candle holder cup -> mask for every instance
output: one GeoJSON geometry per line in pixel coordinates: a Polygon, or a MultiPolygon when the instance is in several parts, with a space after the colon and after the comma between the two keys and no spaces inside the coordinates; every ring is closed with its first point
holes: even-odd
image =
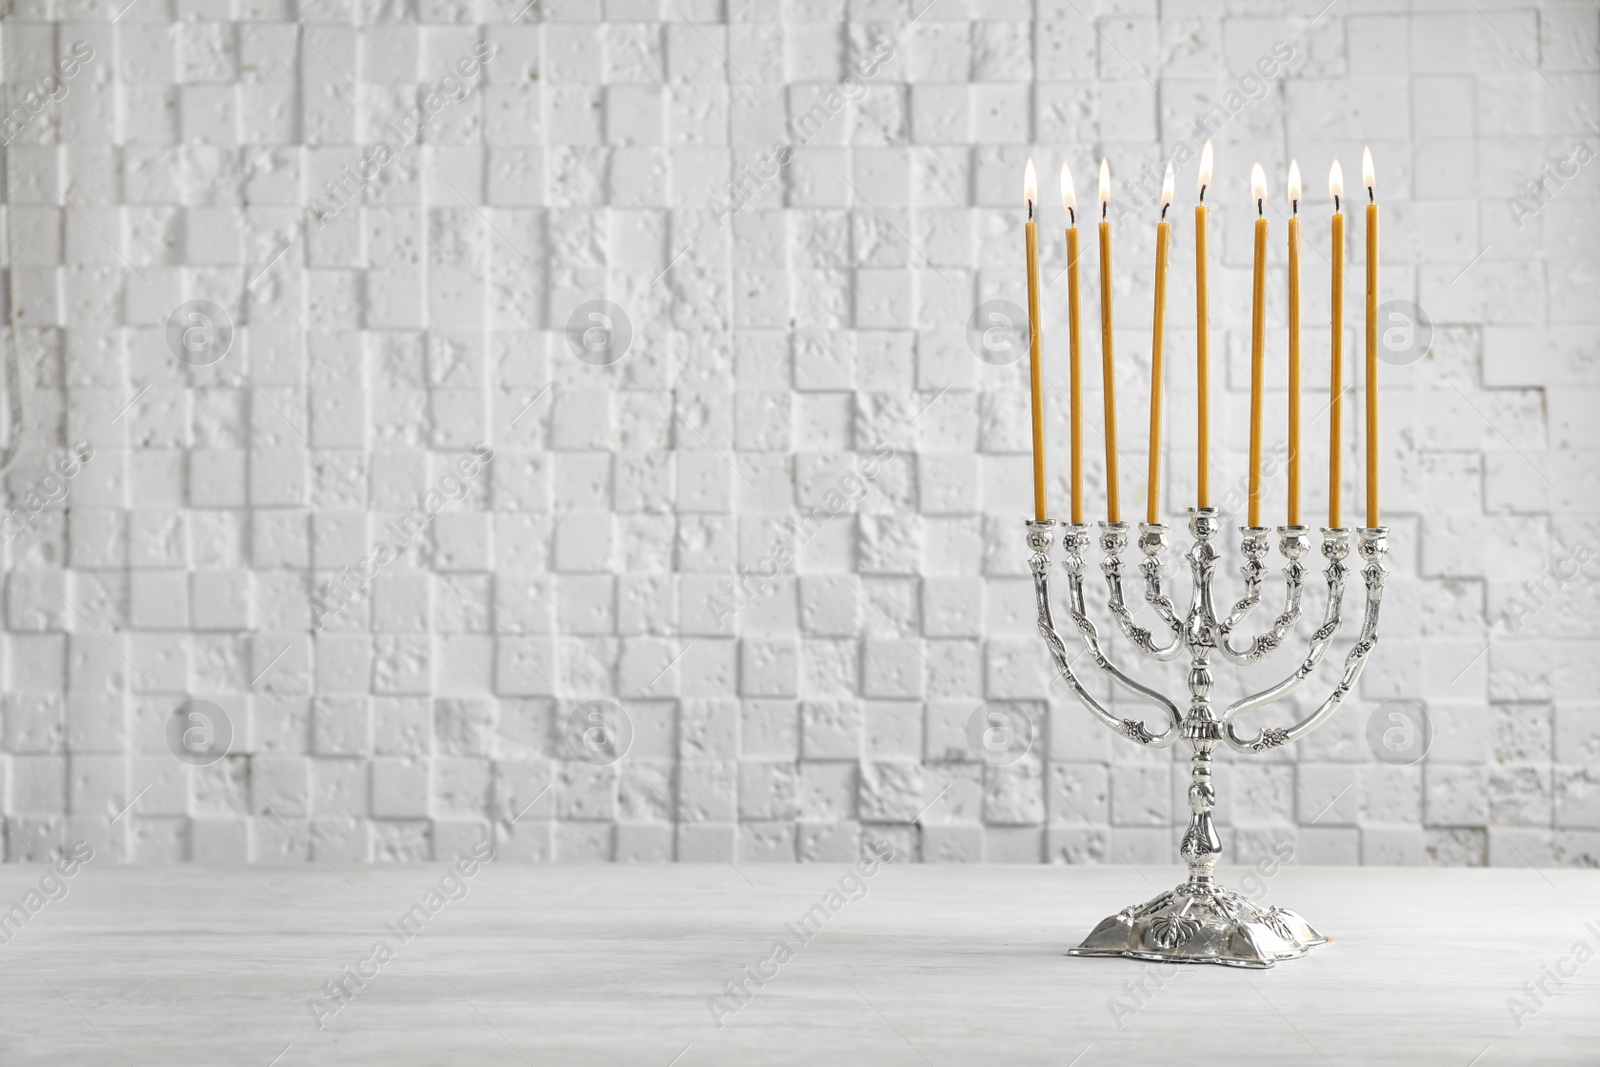
{"type": "Polygon", "coordinates": [[[1338,709],[1357,681],[1377,640],[1378,617],[1386,575],[1387,527],[1361,528],[1357,545],[1367,595],[1360,630],[1333,691],[1312,713],[1287,727],[1269,726],[1242,735],[1237,720],[1290,694],[1314,674],[1343,625],[1343,598],[1352,530],[1323,528],[1321,548],[1328,594],[1326,613],[1299,665],[1278,683],[1229,704],[1220,714],[1213,708],[1211,661],[1215,654],[1236,665],[1253,664],[1281,648],[1299,620],[1311,538],[1306,526],[1287,526],[1276,529],[1285,582],[1285,607],[1272,624],[1253,638],[1236,637],[1236,631],[1259,605],[1273,531],[1264,527],[1240,527],[1245,593],[1224,617],[1215,608],[1213,585],[1219,555],[1213,543],[1222,526],[1214,507],[1189,510],[1191,600],[1186,616],[1179,616],[1164,586],[1163,560],[1169,548],[1169,529],[1162,523],[1141,523],[1138,535],[1145,600],[1159,620],[1160,635],[1136,624],[1124,598],[1121,556],[1128,544],[1128,523],[1100,523],[1101,570],[1107,582],[1109,609],[1124,637],[1144,656],[1163,662],[1188,652],[1190,664],[1186,707],[1145,685],[1110,661],[1084,608],[1085,553],[1092,539],[1088,524],[1062,524],[1068,614],[1095,667],[1135,700],[1161,709],[1166,728],[1154,733],[1141,718],[1120,717],[1087,691],[1074,670],[1053,619],[1048,578],[1057,523],[1046,520],[1026,523],[1039,626],[1060,677],[1098,721],[1143,748],[1166,748],[1181,739],[1190,749],[1189,821],[1178,846],[1189,878],[1173,889],[1107,917],[1069,954],[1265,968],[1282,959],[1298,958],[1328,940],[1293,910],[1261,906],[1216,882],[1213,875],[1222,847],[1211,816],[1216,796],[1211,779],[1212,753],[1220,743],[1248,756],[1270,751],[1311,733],[1338,709]]]}

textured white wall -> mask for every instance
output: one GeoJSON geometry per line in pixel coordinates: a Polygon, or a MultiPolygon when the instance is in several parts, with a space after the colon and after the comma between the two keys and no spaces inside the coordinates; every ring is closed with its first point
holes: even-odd
{"type": "MultiPolygon", "coordinates": [[[[1301,863],[1588,864],[1600,863],[1600,648],[1597,335],[1600,17],[1594,4],[1317,2],[1095,3],[1079,0],[515,0],[366,4],[281,0],[14,0],[2,31],[12,139],[4,151],[11,360],[19,357],[29,430],[7,486],[23,512],[5,549],[4,807],[7,857],[33,859],[76,839],[135,862],[415,860],[456,854],[492,828],[507,859],[832,860],[855,856],[865,832],[925,860],[1173,863],[1188,771],[1181,753],[1135,750],[1054,690],[1032,618],[1020,523],[1030,504],[1025,370],[975,358],[964,325],[981,300],[1022,300],[1020,174],[1030,152],[1041,164],[1052,496],[1065,514],[1065,287],[1055,171],[1069,160],[1088,203],[1101,153],[1122,184],[1220,126],[1212,215],[1216,484],[1243,479],[1248,377],[1249,164],[1261,159],[1273,183],[1272,439],[1283,434],[1283,174],[1292,155],[1306,171],[1307,521],[1325,508],[1329,161],[1339,156],[1354,190],[1364,143],[1378,157],[1387,297],[1420,303],[1435,331],[1425,359],[1385,370],[1383,465],[1393,544],[1383,643],[1346,709],[1298,747],[1218,768],[1227,862],[1247,862],[1289,844],[1301,863]],[[1021,763],[988,769],[966,749],[965,723],[989,699],[1028,708],[1040,735],[1021,763]],[[631,720],[632,745],[619,763],[573,759],[563,724],[589,699],[615,700],[631,720]],[[723,583],[796,537],[784,531],[839,489],[861,500],[808,526],[799,555],[730,620],[723,583]],[[575,308],[605,298],[624,311],[633,339],[610,366],[578,360],[563,333],[575,308]],[[192,766],[168,748],[173,711],[192,697],[216,704],[233,730],[228,756],[192,766]],[[1434,740],[1423,763],[1393,767],[1366,740],[1390,700],[1427,708],[1434,740]],[[174,358],[167,320],[196,298],[225,308],[234,336],[190,334],[203,368],[174,358]],[[412,537],[398,521],[465,457],[464,492],[412,537]],[[94,454],[35,517],[25,495],[80,440],[94,454]],[[314,593],[382,541],[361,592],[340,610],[314,593]],[[370,182],[344,206],[323,187],[366,159],[370,182]],[[406,112],[432,106],[420,140],[407,143],[406,112]]],[[[1124,510],[1142,513],[1154,210],[1145,202],[1118,221],[1116,296],[1124,510]]],[[[1170,307],[1165,516],[1176,522],[1193,495],[1193,160],[1179,171],[1170,307]]],[[[1102,517],[1098,328],[1087,324],[1090,517],[1102,517]]],[[[1359,392],[1345,408],[1347,514],[1360,520],[1359,392]]],[[[1361,226],[1353,214],[1348,352],[1359,352],[1361,226]]],[[[1221,672],[1221,697],[1273,675],[1221,672]]],[[[1265,510],[1283,522],[1280,472],[1265,510]]]]}

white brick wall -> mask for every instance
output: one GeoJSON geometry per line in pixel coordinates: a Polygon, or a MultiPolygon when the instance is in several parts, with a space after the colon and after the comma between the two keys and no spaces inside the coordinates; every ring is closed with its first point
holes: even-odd
{"type": "MultiPolygon", "coordinates": [[[[1020,524],[1030,500],[1024,365],[989,366],[967,350],[963,324],[982,299],[1022,300],[1019,182],[1025,156],[1039,159],[1054,508],[1065,512],[1065,293],[1055,170],[1069,160],[1088,203],[1101,153],[1126,189],[1223,104],[1212,220],[1216,486],[1243,478],[1248,374],[1249,164],[1263,161],[1275,195],[1270,434],[1282,434],[1282,177],[1290,155],[1306,170],[1306,411],[1326,406],[1327,165],[1337,154],[1355,187],[1362,144],[1374,147],[1385,214],[1385,296],[1419,302],[1435,328],[1427,358],[1385,371],[1383,465],[1394,548],[1382,643],[1354,699],[1319,735],[1262,760],[1223,759],[1218,778],[1228,861],[1247,861],[1287,838],[1301,863],[1586,864],[1600,863],[1600,563],[1600,430],[1600,204],[1600,17],[1595,4],[1341,2],[973,0],[504,0],[388,6],[152,0],[13,0],[3,29],[6,99],[29,117],[4,152],[8,302],[28,409],[27,453],[8,476],[12,508],[76,441],[95,454],[5,550],[3,791],[7,858],[28,860],[77,837],[131,862],[416,860],[453,853],[490,829],[521,860],[832,860],[855,855],[866,832],[926,860],[1171,863],[1187,777],[1182,753],[1134,750],[1048,688],[1048,659],[1033,629],[1020,524]],[[446,101],[352,204],[317,226],[304,207],[480,43],[495,51],[464,101],[446,101]],[[311,593],[360,559],[480,439],[495,459],[319,631],[311,593]],[[707,597],[770,557],[785,525],[858,483],[863,493],[721,629],[707,597]],[[1019,701],[1040,724],[1022,763],[987,769],[965,749],[966,719],[991,699],[1019,701]],[[721,226],[707,203],[831,91],[851,97],[776,174],[744,182],[744,206],[721,226]],[[563,723],[587,699],[619,701],[632,723],[627,757],[599,767],[571,758],[563,723]],[[1425,763],[1393,768],[1369,750],[1367,724],[1390,699],[1425,705],[1436,735],[1425,763]],[[187,299],[221,304],[236,329],[226,355],[203,368],[173,358],[165,324],[187,299]],[[624,308],[634,339],[613,366],[578,361],[563,332],[575,307],[602,297],[624,308]],[[225,759],[191,767],[168,750],[168,719],[190,697],[222,707],[234,734],[225,759]],[[1514,630],[1505,609],[1551,566],[1578,573],[1514,630]],[[78,40],[94,50],[55,103],[29,94],[78,40]],[[1281,41],[1294,50],[1286,69],[1263,81],[1250,72],[1281,41]],[[882,444],[894,454],[861,482],[841,482],[882,444]],[[1584,146],[1540,198],[1510,202],[1584,146]],[[840,80],[885,44],[893,53],[869,76],[840,80]]],[[[1124,508],[1142,512],[1153,209],[1119,222],[1116,277],[1124,508]]],[[[1175,520],[1193,496],[1192,161],[1180,171],[1170,300],[1166,515],[1175,520]]],[[[1306,432],[1309,521],[1325,508],[1326,421],[1306,432]]],[[[1346,509],[1360,519],[1359,403],[1348,403],[1346,509]]],[[[1353,215],[1348,351],[1358,351],[1360,218],[1353,215]]],[[[1086,432],[1092,518],[1102,511],[1098,415],[1086,432]]],[[[1223,671],[1222,695],[1259,679],[1223,671]]],[[[1281,473],[1265,508],[1281,522],[1281,473]]]]}

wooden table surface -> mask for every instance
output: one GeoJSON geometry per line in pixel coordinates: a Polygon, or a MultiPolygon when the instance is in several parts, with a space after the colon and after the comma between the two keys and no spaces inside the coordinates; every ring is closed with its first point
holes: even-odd
{"type": "Polygon", "coordinates": [[[45,868],[12,865],[0,871],[0,922],[15,903],[27,918],[1,926],[0,1064],[476,1065],[935,1064],[1264,1064],[1399,1065],[1600,1064],[1600,871],[1285,868],[1265,884],[1265,899],[1299,911],[1335,942],[1268,971],[1152,965],[1063,955],[1101,917],[1179,880],[1178,868],[885,866],[858,884],[843,866],[484,866],[452,880],[447,865],[334,868],[326,863],[301,869],[181,867],[140,869],[91,864],[66,881],[40,884],[45,868]],[[808,940],[790,927],[821,904],[808,940]],[[737,980],[753,995],[728,999],[725,983],[737,980]],[[761,984],[740,974],[746,966],[766,972],[761,984]],[[326,994],[341,978],[349,996],[326,994]]]}

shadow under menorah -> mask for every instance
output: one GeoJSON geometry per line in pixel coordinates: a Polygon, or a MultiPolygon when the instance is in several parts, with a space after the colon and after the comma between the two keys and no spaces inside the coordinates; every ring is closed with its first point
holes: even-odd
{"type": "Polygon", "coordinates": [[[1086,690],[1074,672],[1051,613],[1049,572],[1057,522],[1027,521],[1027,534],[1040,628],[1056,667],[1079,700],[1106,726],[1140,746],[1165,749],[1181,738],[1191,749],[1190,819],[1178,848],[1190,873],[1183,884],[1105,918],[1070,954],[1264,968],[1330,941],[1294,911],[1261,906],[1216,882],[1213,875],[1222,847],[1211,817],[1216,795],[1211,780],[1212,753],[1220,742],[1245,755],[1266,752],[1303,737],[1328,719],[1354,687],[1376,642],[1379,611],[1386,574],[1387,527],[1360,528],[1357,546],[1366,592],[1361,628],[1333,690],[1311,714],[1287,727],[1268,726],[1242,737],[1236,724],[1241,716],[1286,697],[1314,674],[1343,625],[1343,603],[1352,530],[1323,528],[1321,548],[1328,594],[1326,613],[1299,665],[1278,683],[1231,703],[1219,716],[1212,706],[1212,655],[1239,666],[1258,662],[1281,648],[1299,620],[1311,538],[1307,526],[1278,527],[1278,549],[1284,560],[1285,607],[1269,628],[1245,642],[1234,633],[1259,605],[1272,529],[1240,526],[1245,593],[1224,618],[1217,615],[1212,589],[1219,556],[1212,542],[1222,527],[1218,511],[1208,507],[1189,511],[1191,596],[1187,615],[1180,617],[1166,591],[1165,557],[1169,549],[1169,527],[1159,523],[1139,523],[1138,546],[1143,555],[1144,598],[1170,636],[1160,638],[1136,623],[1124,597],[1121,558],[1130,538],[1127,522],[1098,524],[1109,609],[1126,639],[1145,656],[1162,662],[1189,654],[1187,708],[1138,681],[1107,658],[1095,626],[1086,615],[1084,593],[1085,552],[1094,538],[1089,524],[1062,524],[1069,615],[1095,667],[1133,697],[1161,709],[1170,721],[1164,732],[1152,733],[1140,719],[1117,717],[1086,690]]]}

